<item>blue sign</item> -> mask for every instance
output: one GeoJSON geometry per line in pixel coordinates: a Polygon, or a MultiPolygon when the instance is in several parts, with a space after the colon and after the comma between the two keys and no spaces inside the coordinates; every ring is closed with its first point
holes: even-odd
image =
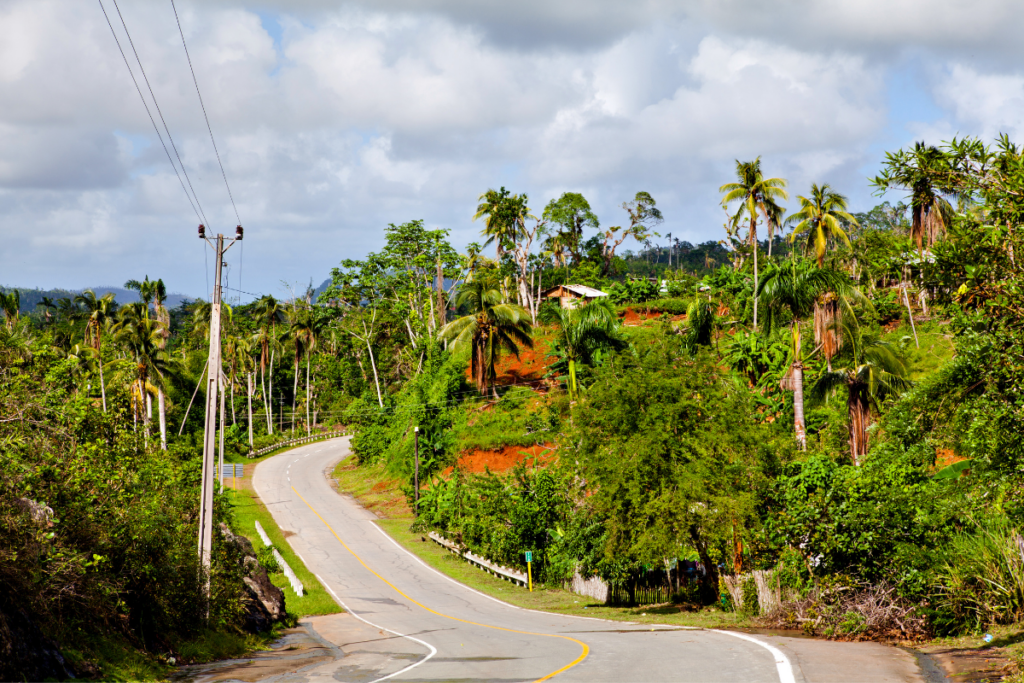
{"type": "Polygon", "coordinates": [[[533,562],[532,561],[532,552],[530,551],[526,551],[525,554],[525,559],[527,563],[533,562]]]}

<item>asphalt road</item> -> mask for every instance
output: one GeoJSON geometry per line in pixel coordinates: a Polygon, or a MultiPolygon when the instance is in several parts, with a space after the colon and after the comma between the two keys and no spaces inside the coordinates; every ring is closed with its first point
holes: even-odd
{"type": "Polygon", "coordinates": [[[349,454],[347,438],[304,446],[264,461],[256,469],[253,485],[298,554],[356,621],[350,620],[335,634],[322,633],[341,653],[335,661],[287,680],[393,681],[540,681],[557,677],[557,681],[709,681],[775,682],[820,681],[919,681],[913,661],[901,651],[874,644],[841,644],[719,631],[645,626],[545,613],[517,608],[470,589],[426,566],[384,533],[374,515],[332,489],[326,476],[338,461],[349,454]]]}

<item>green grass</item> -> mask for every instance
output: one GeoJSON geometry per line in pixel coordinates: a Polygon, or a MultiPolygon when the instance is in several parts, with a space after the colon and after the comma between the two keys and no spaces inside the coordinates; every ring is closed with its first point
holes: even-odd
{"type": "Polygon", "coordinates": [[[902,339],[907,338],[904,348],[910,365],[912,380],[919,380],[936,371],[954,355],[954,347],[948,325],[941,325],[933,321],[917,324],[917,334],[920,348],[914,343],[914,333],[906,322],[894,331],[883,335],[884,340],[898,344],[902,339]]]}
{"type": "Polygon", "coordinates": [[[290,566],[303,584],[305,594],[301,597],[297,596],[282,573],[275,573],[270,575],[271,582],[284,590],[287,612],[296,617],[337,613],[343,611],[287,543],[286,538],[262,502],[258,497],[246,490],[224,489],[232,502],[235,531],[249,538],[255,548],[265,547],[255,528],[255,521],[260,522],[274,546],[290,566]]]}
{"type": "Polygon", "coordinates": [[[474,589],[519,607],[556,613],[642,623],[708,628],[751,627],[755,625],[740,614],[715,609],[697,612],[683,611],[678,605],[653,605],[637,607],[614,607],[603,605],[588,597],[574,594],[564,589],[535,584],[533,592],[525,588],[497,578],[475,567],[432,541],[425,534],[410,531],[411,517],[380,520],[380,526],[393,538],[430,566],[448,576],[474,589]]]}

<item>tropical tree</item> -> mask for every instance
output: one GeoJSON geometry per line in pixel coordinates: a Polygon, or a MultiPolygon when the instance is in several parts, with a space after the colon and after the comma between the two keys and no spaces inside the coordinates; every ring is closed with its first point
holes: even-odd
{"type": "MultiPolygon", "coordinates": [[[[170,336],[170,313],[165,304],[167,294],[166,287],[162,279],[158,279],[151,284],[151,290],[156,317],[158,334],[158,346],[161,351],[166,351],[167,343],[170,336]]],[[[161,448],[166,451],[166,399],[162,384],[158,382],[157,387],[159,424],[161,439],[161,448]]]]}
{"type": "Polygon", "coordinates": [[[741,202],[731,220],[733,231],[737,228],[745,215],[749,219],[748,240],[754,255],[754,287],[755,291],[753,317],[753,325],[756,330],[758,322],[758,250],[757,227],[759,217],[763,219],[768,230],[769,246],[769,257],[775,229],[779,227],[784,211],[777,202],[788,198],[785,180],[780,178],[764,178],[761,168],[761,160],[758,156],[754,161],[744,162],[736,161],[737,182],[722,185],[719,191],[725,193],[722,202],[724,207],[735,201],[741,202]]]}
{"type": "Polygon", "coordinates": [[[268,434],[273,434],[272,404],[271,399],[273,388],[273,365],[276,351],[280,345],[277,334],[277,326],[282,317],[282,309],[278,301],[272,295],[267,295],[256,301],[253,307],[257,330],[253,338],[259,349],[259,364],[261,376],[261,383],[267,422],[268,434]],[[265,377],[269,373],[269,392],[265,377]]]}
{"type": "Polygon", "coordinates": [[[942,233],[946,232],[953,218],[954,210],[948,198],[962,199],[966,197],[949,156],[935,146],[929,146],[922,142],[916,142],[911,150],[900,150],[895,153],[886,153],[886,161],[882,173],[874,178],[872,182],[881,195],[891,189],[902,189],[910,193],[911,217],[911,238],[916,242],[919,253],[931,250],[932,246],[942,233]]]}
{"type": "Polygon", "coordinates": [[[542,218],[558,228],[551,243],[559,248],[559,253],[563,250],[571,253],[573,267],[582,260],[581,248],[584,228],[599,229],[599,221],[582,193],[566,192],[557,199],[552,199],[545,208],[542,214],[542,218]]]}
{"type": "Polygon", "coordinates": [[[495,366],[504,350],[517,356],[521,345],[532,348],[533,342],[531,335],[530,314],[523,308],[512,304],[502,303],[501,291],[493,284],[479,279],[462,286],[456,299],[456,308],[465,307],[470,313],[447,324],[440,332],[440,338],[449,342],[452,351],[468,346],[471,351],[471,372],[478,391],[484,395],[490,387],[498,397],[493,385],[495,377],[495,366]]]}
{"type": "Polygon", "coordinates": [[[610,273],[616,250],[626,238],[631,237],[650,246],[650,238],[653,234],[652,227],[664,221],[662,213],[657,207],[654,199],[648,192],[638,191],[632,201],[622,203],[622,207],[629,216],[629,225],[624,229],[618,226],[605,230],[602,235],[603,240],[601,249],[602,259],[602,266],[601,274],[604,278],[610,273]]]}
{"type": "Polygon", "coordinates": [[[86,341],[95,349],[99,372],[102,407],[105,414],[106,408],[105,383],[103,375],[103,364],[101,352],[103,331],[107,326],[116,307],[113,294],[109,293],[98,298],[92,290],[86,290],[75,298],[76,303],[83,307],[87,318],[86,331],[86,341]]]}
{"type": "Polygon", "coordinates": [[[603,350],[620,347],[624,344],[619,335],[619,320],[610,302],[605,297],[583,306],[573,308],[547,307],[542,314],[542,320],[555,326],[557,330],[557,335],[554,341],[553,349],[568,365],[569,380],[568,385],[570,397],[574,400],[579,397],[579,388],[577,378],[577,363],[592,364],[603,350]]]}
{"type": "Polygon", "coordinates": [[[789,217],[785,223],[795,226],[788,239],[792,242],[805,235],[808,253],[814,252],[818,268],[823,267],[823,261],[829,242],[841,240],[849,247],[850,241],[842,226],[843,221],[853,226],[859,225],[856,218],[847,212],[847,198],[835,191],[827,183],[820,185],[812,184],[810,197],[796,196],[801,205],[800,210],[789,217]]]}
{"type": "Polygon", "coordinates": [[[789,384],[794,393],[794,427],[796,439],[802,450],[806,450],[806,432],[805,428],[803,362],[801,330],[801,319],[813,314],[820,296],[833,292],[849,311],[849,297],[859,296],[846,275],[830,269],[811,268],[798,264],[796,259],[790,259],[788,264],[770,266],[760,284],[760,295],[766,299],[766,331],[770,332],[778,326],[781,312],[786,308],[791,315],[790,328],[791,335],[789,384]]]}
{"type": "Polygon", "coordinates": [[[20,295],[19,290],[14,289],[6,293],[0,291],[0,309],[4,313],[6,326],[9,330],[13,328],[19,317],[20,307],[20,295]]]}
{"type": "Polygon", "coordinates": [[[512,195],[504,186],[499,190],[489,189],[478,197],[479,204],[472,220],[484,218],[484,228],[482,233],[487,239],[483,246],[496,243],[496,257],[499,261],[512,244],[516,242],[527,218],[531,218],[527,204],[527,195],[512,195]]]}
{"type": "MultiPolygon", "coordinates": [[[[126,281],[123,288],[138,292],[139,298],[143,305],[143,317],[148,318],[150,307],[157,294],[157,281],[161,289],[163,286],[162,280],[154,281],[150,281],[147,274],[142,282],[134,279],[126,281]]],[[[166,289],[163,290],[162,297],[166,297],[166,289]]]]}
{"type": "Polygon", "coordinates": [[[889,396],[899,393],[910,386],[908,366],[894,345],[864,331],[852,317],[846,317],[842,325],[845,351],[839,355],[840,366],[830,371],[826,370],[812,386],[810,393],[812,399],[820,402],[841,387],[847,389],[847,399],[850,454],[855,465],[859,465],[868,451],[868,429],[872,421],[872,408],[877,412],[882,401],[889,396]]]}
{"type": "Polygon", "coordinates": [[[117,321],[113,328],[115,339],[133,354],[136,363],[133,396],[137,414],[141,411],[145,434],[149,436],[151,404],[150,389],[161,387],[172,370],[172,363],[167,353],[160,345],[163,338],[159,324],[155,321],[145,316],[145,302],[124,305],[118,313],[117,321]]]}

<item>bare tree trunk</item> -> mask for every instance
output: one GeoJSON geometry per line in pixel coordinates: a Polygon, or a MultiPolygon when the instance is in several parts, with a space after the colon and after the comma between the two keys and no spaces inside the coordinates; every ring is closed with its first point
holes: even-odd
{"type": "Polygon", "coordinates": [[[806,438],[803,383],[803,369],[801,349],[800,322],[795,320],[794,327],[794,361],[792,365],[792,375],[794,386],[794,426],[796,437],[802,451],[806,451],[806,438]]]}
{"type": "Polygon", "coordinates": [[[367,335],[367,346],[375,383],[378,398],[379,406],[383,408],[382,394],[379,379],[372,348],[369,342],[369,338],[367,335]]]}
{"type": "Polygon", "coordinates": [[[105,392],[105,384],[103,374],[103,368],[102,357],[98,355],[101,393],[102,404],[103,412],[106,413],[107,412],[105,392]]]}
{"type": "Polygon", "coordinates": [[[248,417],[248,432],[250,449],[252,450],[253,446],[253,436],[252,413],[252,402],[253,384],[252,373],[247,373],[247,395],[248,417]]]}
{"type": "Polygon", "coordinates": [[[870,408],[867,385],[859,383],[849,385],[848,409],[850,424],[849,429],[851,454],[854,464],[860,466],[861,458],[868,453],[868,434],[867,429],[870,425],[870,408]]]}
{"type": "Polygon", "coordinates": [[[265,415],[267,423],[267,428],[268,434],[273,434],[272,425],[272,417],[270,409],[269,398],[267,390],[264,367],[261,365],[260,371],[261,377],[261,387],[264,399],[265,415]]]}
{"type": "Polygon", "coordinates": [[[158,401],[159,423],[162,450],[166,451],[167,449],[166,411],[165,396],[161,388],[158,387],[158,401]]]}
{"type": "Polygon", "coordinates": [[[306,385],[306,411],[307,435],[311,435],[310,410],[310,357],[307,351],[306,385]]]}
{"type": "Polygon", "coordinates": [[[443,328],[447,321],[446,311],[444,303],[444,285],[442,264],[439,255],[437,261],[436,285],[437,289],[436,293],[437,303],[438,326],[443,328]]]}
{"type": "Polygon", "coordinates": [[[234,381],[235,377],[233,368],[232,373],[233,373],[229,383],[230,389],[231,399],[230,397],[232,412],[232,426],[237,426],[236,411],[234,401],[234,381]]]}
{"type": "Polygon", "coordinates": [[[298,357],[296,355],[294,370],[293,400],[292,407],[292,431],[294,431],[295,427],[296,404],[299,363],[298,357]]]}
{"type": "Polygon", "coordinates": [[[901,283],[901,287],[908,312],[908,316],[915,340],[916,347],[919,349],[920,347],[912,312],[909,302],[909,298],[907,294],[905,283],[901,283]]]}
{"type": "Polygon", "coordinates": [[[270,360],[269,369],[268,385],[269,393],[267,400],[268,404],[269,422],[271,426],[271,434],[273,433],[272,428],[273,421],[272,408],[273,377],[273,367],[275,354],[275,350],[272,349],[270,360]]]}

